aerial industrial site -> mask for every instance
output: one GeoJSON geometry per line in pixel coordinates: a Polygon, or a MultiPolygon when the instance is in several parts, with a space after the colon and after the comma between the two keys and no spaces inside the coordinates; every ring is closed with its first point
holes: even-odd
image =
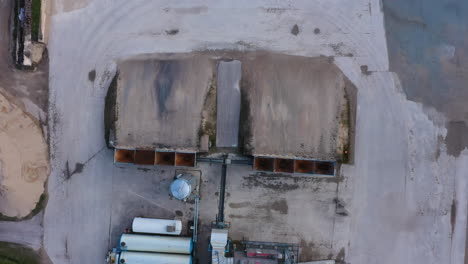
{"type": "Polygon", "coordinates": [[[0,0],[0,264],[211,264],[457,264],[468,263],[467,245],[468,187],[468,39],[468,4],[463,1],[407,0],[188,1],[54,0],[0,0]]]}

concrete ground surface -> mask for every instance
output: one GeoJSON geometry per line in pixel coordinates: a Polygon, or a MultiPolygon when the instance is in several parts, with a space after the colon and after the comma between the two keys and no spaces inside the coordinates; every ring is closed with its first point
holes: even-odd
{"type": "Polygon", "coordinates": [[[300,245],[300,261],[321,260],[338,256],[340,248],[335,249],[333,243],[336,218],[344,217],[336,214],[336,204],[334,200],[337,196],[337,187],[339,179],[335,177],[318,177],[310,176],[257,173],[247,166],[233,165],[228,168],[225,208],[226,221],[231,224],[230,237],[234,240],[271,241],[282,243],[294,243],[300,245]]]}
{"type": "Polygon", "coordinates": [[[0,241],[21,244],[29,247],[35,250],[39,250],[42,246],[43,232],[42,221],[43,217],[43,213],[39,213],[31,219],[18,222],[12,222],[4,221],[0,222],[0,241]]]}
{"type": "MultiPolygon", "coordinates": [[[[350,263],[435,263],[462,263],[464,256],[467,204],[466,194],[468,151],[464,150],[457,156],[447,153],[445,116],[432,109],[406,99],[397,75],[389,70],[382,9],[378,0],[328,0],[281,2],[257,1],[186,1],[175,3],[160,1],[78,1],[56,0],[49,40],[50,66],[49,121],[51,128],[52,171],[49,180],[49,201],[44,218],[44,247],[53,263],[94,263],[102,261],[115,236],[108,235],[113,226],[113,179],[122,180],[126,190],[143,188],[132,182],[133,178],[148,176],[144,170],[118,168],[112,164],[112,152],[105,148],[103,116],[104,98],[119,60],[141,54],[186,52],[219,49],[254,50],[259,49],[307,57],[332,56],[336,65],[357,88],[355,164],[342,166],[335,193],[346,205],[349,216],[335,218],[333,237],[325,241],[331,246],[318,250],[320,254],[332,253],[330,257],[350,263]],[[97,71],[95,81],[89,81],[88,75],[91,70],[97,71]]],[[[320,208],[321,215],[301,214],[317,219],[319,227],[311,223],[303,228],[315,237],[327,237],[330,224],[324,220],[330,217],[333,202],[331,183],[316,191],[309,190],[310,209],[320,208]]],[[[288,222],[288,232],[298,225],[294,216],[299,211],[293,197],[303,197],[305,191],[297,189],[287,205],[292,216],[281,215],[285,204],[279,201],[274,210],[259,208],[259,216],[269,217],[268,212],[276,214],[275,223],[288,222]]],[[[246,202],[240,195],[248,188],[244,187],[237,193],[229,192],[240,201],[230,200],[226,204],[246,202]]],[[[270,238],[261,232],[253,232],[248,239],[257,237],[270,238]]],[[[249,214],[249,208],[238,208],[240,214],[249,214]]],[[[309,248],[321,248],[306,240],[309,248]]],[[[268,189],[254,188],[261,193],[269,193],[268,189]]],[[[261,206],[265,203],[255,201],[255,205],[261,206]]],[[[287,197],[281,193],[278,199],[287,197]]]]}
{"type": "MultiPolygon", "coordinates": [[[[194,202],[184,202],[171,198],[169,194],[169,187],[179,169],[172,167],[134,166],[112,165],[113,152],[106,148],[96,154],[92,160],[87,164],[83,173],[78,173],[67,180],[63,180],[51,190],[60,195],[60,199],[66,201],[73,201],[74,206],[67,209],[57,206],[50,201],[47,213],[54,214],[64,219],[55,218],[56,224],[67,221],[69,226],[83,230],[84,235],[78,235],[79,239],[70,238],[70,232],[56,233],[45,239],[50,246],[59,250],[46,252],[54,263],[71,263],[82,256],[82,250],[86,245],[88,239],[99,242],[100,247],[93,258],[97,262],[103,262],[107,250],[117,246],[121,235],[126,228],[130,228],[133,218],[137,216],[152,218],[181,219],[183,223],[182,235],[188,235],[188,221],[193,220],[194,208],[194,202]],[[84,177],[95,177],[91,175],[87,176],[85,172],[97,164],[107,164],[94,173],[103,174],[103,177],[87,179],[84,177]],[[89,215],[85,217],[80,216],[76,208],[88,208],[92,208],[93,212],[86,211],[89,215]],[[83,186],[93,180],[93,188],[87,188],[83,186]],[[87,189],[87,192],[74,192],[81,189],[87,189]]],[[[218,196],[220,165],[203,164],[193,171],[201,171],[199,226],[200,230],[198,255],[207,259],[207,252],[211,222],[215,220],[218,208],[218,196]]]]}
{"type": "Polygon", "coordinates": [[[230,61],[219,61],[217,69],[216,106],[216,147],[238,147],[241,106],[241,98],[240,83],[242,75],[241,72],[242,62],[235,60],[230,61]]]}
{"type": "Polygon", "coordinates": [[[468,134],[468,111],[466,104],[468,97],[468,90],[466,86],[468,79],[467,69],[468,55],[466,51],[468,47],[467,29],[468,17],[468,2],[463,0],[449,1],[439,1],[435,0],[423,1],[419,0],[413,1],[398,0],[394,1],[383,1],[385,13],[385,24],[388,32],[395,32],[387,37],[389,46],[390,68],[398,74],[408,99],[419,102],[428,107],[432,107],[445,114],[448,122],[446,140],[448,153],[458,156],[463,149],[468,146],[468,138],[461,136],[468,134]]]}
{"type": "MultiPolygon", "coordinates": [[[[195,205],[193,200],[186,202],[180,201],[171,197],[169,193],[170,185],[176,174],[186,170],[172,167],[160,167],[156,168],[151,166],[142,167],[126,166],[122,166],[114,169],[119,172],[112,175],[112,199],[110,207],[105,209],[110,210],[109,243],[109,248],[117,246],[121,234],[126,228],[130,228],[133,218],[137,216],[152,218],[179,219],[183,222],[182,236],[189,236],[189,221],[193,220],[195,205]],[[129,179],[129,174],[137,176],[129,179]]],[[[199,168],[188,170],[201,177],[199,210],[199,223],[202,230],[199,239],[199,246],[196,254],[207,259],[208,238],[211,222],[216,219],[218,200],[217,193],[219,186],[219,180],[220,166],[211,166],[208,164],[202,164],[199,168]]]]}

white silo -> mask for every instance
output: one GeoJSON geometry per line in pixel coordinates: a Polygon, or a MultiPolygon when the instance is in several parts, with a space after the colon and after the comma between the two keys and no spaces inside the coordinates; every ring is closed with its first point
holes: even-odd
{"type": "Polygon", "coordinates": [[[157,219],[135,217],[132,223],[132,228],[133,232],[142,233],[160,234],[171,235],[180,235],[182,230],[182,222],[179,220],[157,219]]]}
{"type": "Polygon", "coordinates": [[[189,255],[172,254],[158,253],[136,252],[121,252],[118,260],[118,264],[192,264],[192,257],[189,255]]]}
{"type": "Polygon", "coordinates": [[[194,176],[190,174],[182,173],[184,174],[181,174],[177,175],[176,179],[171,183],[170,189],[171,195],[175,198],[180,200],[184,200],[190,197],[191,194],[194,190],[196,186],[196,180],[194,176]]]}
{"type": "Polygon", "coordinates": [[[126,251],[134,251],[157,252],[167,253],[186,254],[190,254],[193,248],[193,244],[191,238],[187,237],[178,237],[164,236],[150,235],[128,234],[122,234],[120,241],[120,246],[121,250],[126,251]]]}

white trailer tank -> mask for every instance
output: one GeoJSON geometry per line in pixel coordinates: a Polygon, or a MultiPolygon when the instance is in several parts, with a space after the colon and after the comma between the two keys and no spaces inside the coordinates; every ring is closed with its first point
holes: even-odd
{"type": "Polygon", "coordinates": [[[177,264],[192,264],[192,257],[189,255],[172,254],[158,253],[136,252],[121,252],[119,258],[118,264],[177,264]]]}
{"type": "Polygon", "coordinates": [[[128,234],[122,234],[120,241],[120,248],[124,251],[133,251],[156,252],[167,253],[186,254],[190,254],[193,248],[193,244],[191,238],[187,237],[178,237],[162,236],[150,235],[128,234]]]}
{"type": "Polygon", "coordinates": [[[182,221],[178,220],[156,219],[135,217],[132,223],[132,228],[133,232],[140,233],[162,234],[169,235],[180,235],[182,230],[182,221]]]}

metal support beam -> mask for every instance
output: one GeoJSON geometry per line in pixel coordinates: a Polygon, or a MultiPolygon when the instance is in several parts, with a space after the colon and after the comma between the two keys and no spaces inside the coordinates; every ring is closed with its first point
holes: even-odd
{"type": "Polygon", "coordinates": [[[217,221],[219,223],[223,223],[224,221],[224,207],[225,191],[226,179],[227,169],[227,165],[224,158],[224,161],[222,165],[221,179],[220,183],[219,202],[218,214],[217,221]]]}

